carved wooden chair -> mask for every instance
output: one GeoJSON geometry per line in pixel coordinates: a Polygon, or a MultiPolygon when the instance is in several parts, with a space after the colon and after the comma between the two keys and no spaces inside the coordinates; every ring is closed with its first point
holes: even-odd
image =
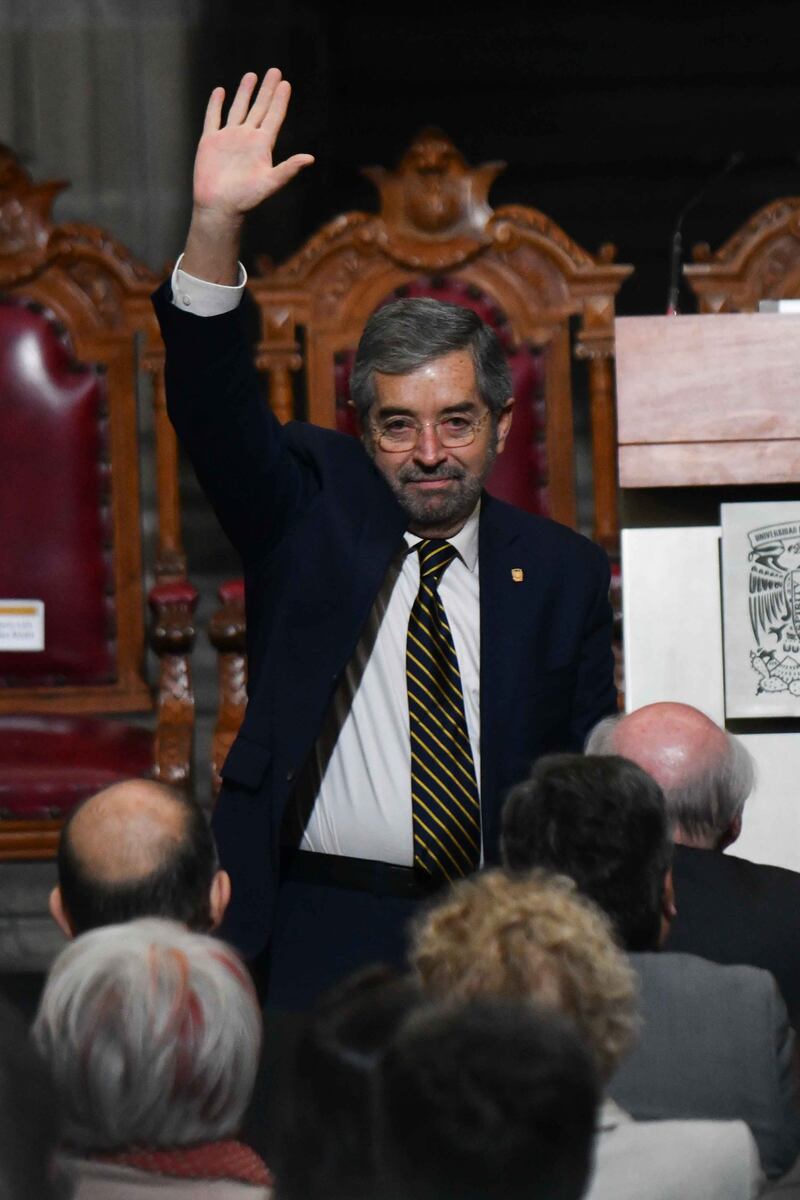
{"type": "Polygon", "coordinates": [[[684,266],[684,274],[697,299],[698,311],[705,313],[757,311],[760,299],[800,298],[800,197],[784,197],[768,204],[759,210],[714,253],[706,243],[695,244],[692,252],[693,262],[684,266]]]}
{"type": "Polygon", "coordinates": [[[175,441],[163,410],[159,342],[146,299],[157,281],[111,238],[89,225],[55,225],[49,213],[62,183],[34,184],[10,151],[0,146],[0,859],[52,857],[65,814],[85,795],[118,779],[145,774],[182,787],[189,783],[195,713],[188,656],[194,640],[192,614],[198,595],[186,578],[180,541],[175,441]],[[144,365],[156,378],[156,431],[158,484],[158,552],[148,601],[154,617],[148,642],[158,657],[160,677],[155,691],[145,677],[145,635],[137,410],[137,336],[144,345],[144,365]],[[43,614],[43,645],[35,649],[41,629],[37,613],[43,614]],[[152,717],[134,722],[133,713],[152,717]]]}
{"type": "MultiPolygon", "coordinates": [[[[377,167],[364,170],[380,193],[380,214],[351,212],[332,219],[283,265],[273,269],[266,262],[250,284],[263,319],[256,363],[268,375],[270,404],[281,421],[301,416],[320,425],[356,433],[347,385],[355,348],[368,317],[379,306],[402,295],[426,295],[472,307],[495,329],[511,360],[516,400],[513,432],[487,483],[489,492],[531,511],[574,525],[576,514],[573,432],[573,371],[584,369],[591,411],[595,537],[612,551],[617,547],[616,450],[612,355],[615,295],[632,268],[614,263],[615,247],[605,244],[596,256],[583,249],[540,211],[518,205],[492,210],[488,200],[489,188],[505,164],[496,162],[472,168],[443,133],[429,129],[416,138],[394,172],[377,167]]],[[[223,605],[212,625],[211,636],[221,654],[220,707],[213,752],[215,776],[239,726],[245,704],[244,623],[241,583],[235,580],[221,590],[223,605]]]]}

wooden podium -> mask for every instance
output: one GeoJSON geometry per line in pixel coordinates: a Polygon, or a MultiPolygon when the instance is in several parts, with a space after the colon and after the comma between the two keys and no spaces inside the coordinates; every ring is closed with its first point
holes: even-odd
{"type": "Polygon", "coordinates": [[[729,314],[619,318],[615,321],[619,481],[621,488],[642,488],[785,483],[800,481],[800,315],[777,313],[729,314]]]}

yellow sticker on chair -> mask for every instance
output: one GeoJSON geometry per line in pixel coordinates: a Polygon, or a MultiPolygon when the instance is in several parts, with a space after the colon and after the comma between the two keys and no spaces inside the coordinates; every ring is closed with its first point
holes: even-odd
{"type": "Polygon", "coordinates": [[[44,604],[41,600],[10,599],[0,601],[0,651],[41,651],[45,649],[44,632],[44,604]]]}

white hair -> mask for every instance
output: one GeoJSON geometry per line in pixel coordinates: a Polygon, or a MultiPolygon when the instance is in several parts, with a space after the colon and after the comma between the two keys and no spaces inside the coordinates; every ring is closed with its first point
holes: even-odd
{"type": "Polygon", "coordinates": [[[149,918],[98,928],[79,937],[61,952],[50,971],[33,1028],[33,1038],[51,1068],[64,1108],[64,1142],[75,1149],[107,1149],[131,1146],[176,1146],[228,1137],[237,1131],[251,1094],[260,1053],[261,1015],[247,969],[234,951],[224,943],[168,920],[149,918]]]}
{"type": "MultiPolygon", "coordinates": [[[[669,819],[689,836],[713,841],[726,834],[736,819],[741,816],[746,800],[754,788],[755,770],[752,756],[742,742],[728,731],[723,731],[726,741],[726,751],[675,786],[663,788],[669,819]]],[[[602,719],[590,733],[585,744],[585,754],[610,755],[618,753],[615,747],[615,733],[623,716],[615,715],[602,719]]]]}

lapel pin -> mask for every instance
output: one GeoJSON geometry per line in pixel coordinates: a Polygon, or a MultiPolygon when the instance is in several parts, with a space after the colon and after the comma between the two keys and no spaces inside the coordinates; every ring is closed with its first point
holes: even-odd
{"type": "Polygon", "coordinates": [[[518,567],[513,567],[511,571],[512,580],[516,583],[523,582],[524,578],[524,573],[523,569],[518,567]]]}

